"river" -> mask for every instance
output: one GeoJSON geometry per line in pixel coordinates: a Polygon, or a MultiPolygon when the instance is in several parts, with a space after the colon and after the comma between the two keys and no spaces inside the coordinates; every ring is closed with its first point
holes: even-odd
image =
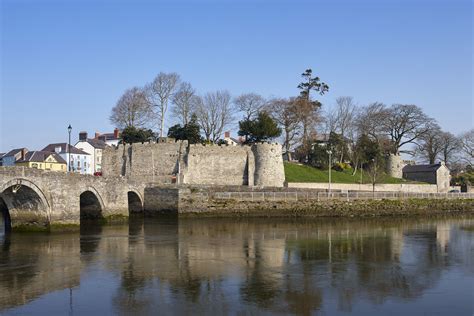
{"type": "Polygon", "coordinates": [[[408,219],[382,218],[366,220],[346,219],[291,220],[275,219],[133,219],[127,224],[101,226],[92,224],[75,233],[24,233],[0,234],[0,315],[135,315],[206,314],[217,315],[234,314],[370,315],[472,315],[474,288],[474,217],[446,217],[430,219],[408,219]]]}

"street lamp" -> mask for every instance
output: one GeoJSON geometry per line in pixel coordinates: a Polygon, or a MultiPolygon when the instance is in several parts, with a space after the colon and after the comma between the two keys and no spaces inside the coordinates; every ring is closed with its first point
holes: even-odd
{"type": "Polygon", "coordinates": [[[328,195],[332,194],[331,193],[331,177],[332,161],[332,150],[330,149],[328,150],[327,151],[327,152],[329,156],[329,180],[328,195]]]}
{"type": "Polygon", "coordinates": [[[66,152],[67,160],[68,172],[72,171],[71,170],[70,155],[70,151],[71,135],[72,127],[69,123],[68,129],[68,133],[69,137],[68,140],[68,144],[66,152]]]}

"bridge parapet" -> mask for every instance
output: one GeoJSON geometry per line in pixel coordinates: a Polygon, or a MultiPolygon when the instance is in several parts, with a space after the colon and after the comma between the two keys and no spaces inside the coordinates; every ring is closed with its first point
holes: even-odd
{"type": "Polygon", "coordinates": [[[11,218],[12,226],[27,224],[38,224],[42,225],[55,224],[79,224],[82,211],[95,205],[100,209],[100,213],[102,217],[117,216],[129,216],[128,197],[128,192],[134,192],[141,200],[144,195],[145,184],[132,181],[119,176],[100,177],[89,175],[40,170],[22,167],[0,167],[0,198],[4,201],[3,212],[11,218]]]}

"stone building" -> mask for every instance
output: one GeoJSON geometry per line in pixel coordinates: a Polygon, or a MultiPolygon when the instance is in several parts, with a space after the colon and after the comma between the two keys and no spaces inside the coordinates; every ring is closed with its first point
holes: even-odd
{"type": "Polygon", "coordinates": [[[438,187],[438,192],[445,192],[449,189],[450,185],[450,171],[443,162],[436,164],[412,165],[408,165],[403,168],[403,178],[408,180],[424,182],[432,184],[436,184],[438,187]]]}
{"type": "Polygon", "coordinates": [[[114,175],[119,175],[143,182],[164,183],[176,182],[181,184],[216,185],[237,185],[283,187],[285,179],[281,145],[266,143],[255,144],[251,146],[201,145],[202,144],[189,145],[185,140],[176,142],[168,142],[122,145],[115,147],[106,147],[103,152],[102,165],[103,176],[114,175]]]}

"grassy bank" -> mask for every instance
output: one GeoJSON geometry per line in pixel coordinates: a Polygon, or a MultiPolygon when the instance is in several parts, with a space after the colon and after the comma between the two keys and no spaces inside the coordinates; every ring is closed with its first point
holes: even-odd
{"type": "MultiPolygon", "coordinates": [[[[284,164],[285,170],[285,177],[287,182],[315,182],[326,183],[329,179],[329,170],[322,170],[308,166],[285,162],[284,164]]],[[[342,171],[343,172],[332,170],[331,173],[332,183],[340,183],[359,184],[361,181],[361,174],[359,169],[353,176],[353,169],[342,171]]],[[[391,177],[387,175],[382,175],[378,183],[394,184],[407,183],[416,183],[418,182],[409,181],[402,179],[391,177]]],[[[371,182],[370,175],[362,171],[362,183],[366,184],[371,182]]]]}

